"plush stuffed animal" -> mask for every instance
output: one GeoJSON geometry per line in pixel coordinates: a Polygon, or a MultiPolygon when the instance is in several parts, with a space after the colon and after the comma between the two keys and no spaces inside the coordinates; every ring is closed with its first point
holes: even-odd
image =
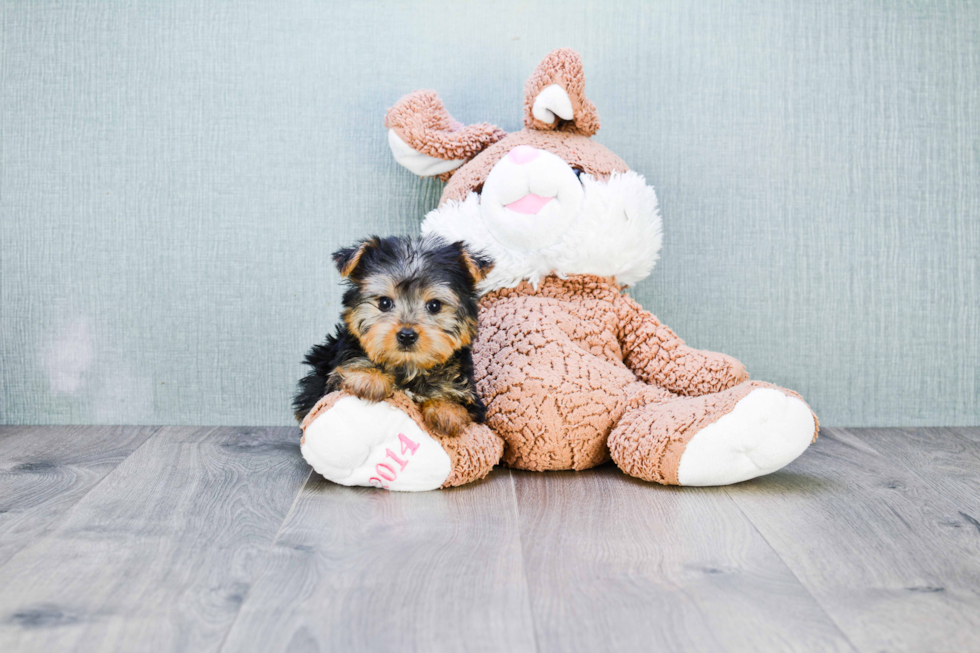
{"type": "Polygon", "coordinates": [[[482,477],[501,460],[510,467],[529,470],[584,470],[611,459],[626,474],[657,483],[701,486],[730,484],[773,472],[798,457],[816,437],[818,419],[795,392],[749,379],[742,364],[726,355],[693,349],[622,291],[649,275],[661,246],[661,222],[654,190],[618,157],[591,138],[600,126],[595,106],[586,98],[581,58],[573,50],[561,49],[548,54],[525,85],[524,130],[509,134],[489,124],[465,126],[453,120],[434,91],[417,91],[402,98],[387,114],[388,142],[397,161],[414,173],[448,180],[439,207],[426,216],[421,231],[460,241],[493,257],[496,266],[482,283],[478,339],[473,350],[478,389],[488,408],[486,425],[474,425],[454,439],[427,432],[417,407],[401,395],[376,405],[338,393],[324,397],[304,421],[303,455],[328,480],[347,485],[374,485],[395,490],[424,490],[459,485],[482,477]]]}

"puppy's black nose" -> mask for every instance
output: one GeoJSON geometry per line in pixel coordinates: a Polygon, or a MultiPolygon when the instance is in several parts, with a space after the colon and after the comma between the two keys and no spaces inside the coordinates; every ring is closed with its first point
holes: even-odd
{"type": "Polygon", "coordinates": [[[403,328],[396,333],[396,338],[399,343],[404,346],[409,346],[414,344],[418,339],[418,334],[415,330],[407,328],[403,328]]]}

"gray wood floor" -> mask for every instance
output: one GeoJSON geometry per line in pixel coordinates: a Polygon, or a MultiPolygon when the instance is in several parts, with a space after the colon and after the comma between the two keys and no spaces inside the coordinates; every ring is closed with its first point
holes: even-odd
{"type": "Polygon", "coordinates": [[[336,486],[311,473],[299,455],[297,428],[0,427],[0,651],[586,651],[980,651],[980,429],[824,429],[818,442],[797,462],[776,475],[726,488],[678,489],[645,484],[606,467],[585,472],[540,474],[498,469],[487,480],[460,489],[411,495],[336,486]]]}

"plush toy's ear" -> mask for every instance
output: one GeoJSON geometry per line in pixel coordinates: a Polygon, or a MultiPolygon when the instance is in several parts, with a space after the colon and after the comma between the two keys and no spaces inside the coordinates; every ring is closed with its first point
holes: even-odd
{"type": "Polygon", "coordinates": [[[336,266],[342,277],[349,278],[357,268],[365,254],[370,250],[378,246],[379,240],[377,235],[362,241],[353,247],[340,249],[332,254],[332,258],[336,266]]]}
{"type": "Polygon", "coordinates": [[[388,142],[396,161],[419,176],[434,176],[451,172],[488,146],[502,139],[507,133],[497,127],[486,123],[465,126],[452,118],[435,91],[419,90],[404,96],[386,114],[385,125],[388,130],[388,142]]]}
{"type": "Polygon", "coordinates": [[[538,66],[525,85],[525,108],[524,125],[530,129],[566,131],[592,137],[598,130],[600,125],[599,116],[593,103],[587,99],[584,92],[585,81],[581,57],[573,50],[565,48],[552,51],[538,66]]]}
{"type": "Polygon", "coordinates": [[[476,284],[484,280],[494,267],[494,262],[489,258],[479,253],[473,253],[469,251],[463,241],[459,241],[453,244],[460,250],[460,259],[466,269],[476,284]]]}

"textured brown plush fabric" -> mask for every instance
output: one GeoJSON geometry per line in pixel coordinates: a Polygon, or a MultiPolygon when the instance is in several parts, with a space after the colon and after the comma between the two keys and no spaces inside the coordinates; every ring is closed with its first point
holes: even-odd
{"type": "MultiPolygon", "coordinates": [[[[449,456],[451,463],[451,473],[442,486],[444,488],[459,486],[479,479],[487,475],[501,457],[504,443],[486,425],[472,424],[459,436],[444,436],[430,432],[426,427],[421,413],[417,405],[401,393],[395,393],[387,402],[403,411],[424,431],[440,444],[449,456]]],[[[301,439],[301,444],[305,443],[305,429],[343,397],[351,396],[342,392],[335,392],[327,395],[318,402],[302,422],[301,427],[304,434],[301,439]]]]}
{"type": "Polygon", "coordinates": [[[520,145],[526,145],[553,153],[573,167],[579,168],[596,178],[605,178],[614,172],[625,172],[630,169],[621,159],[596,141],[581,135],[565,132],[546,132],[526,129],[508,135],[482,152],[472,160],[454,172],[444,189],[440,201],[440,206],[451,200],[461,201],[472,191],[482,186],[493,166],[512,149],[520,145]]]}
{"type": "Polygon", "coordinates": [[[515,288],[493,291],[481,300],[480,337],[473,350],[478,388],[488,407],[488,424],[505,442],[504,463],[528,470],[587,469],[612,457],[628,474],[663,483],[677,483],[677,465],[685,444],[695,432],[731,411],[737,401],[755,387],[773,387],[748,380],[742,365],[728,356],[693,349],[622,292],[614,280],[579,274],[563,279],[550,275],[535,288],[525,282],[515,288]]]}
{"type": "Polygon", "coordinates": [[[595,105],[585,97],[585,80],[581,56],[570,48],[561,48],[553,51],[542,60],[525,84],[524,91],[524,123],[527,128],[545,131],[560,131],[578,134],[588,137],[594,135],[601,125],[595,105]],[[532,112],[534,102],[540,92],[550,86],[555,84],[565,89],[571,102],[574,117],[569,122],[556,117],[553,123],[549,124],[536,119],[532,112]]]}
{"type": "Polygon", "coordinates": [[[641,381],[663,387],[677,394],[695,396],[722,391],[749,379],[744,366],[734,358],[720,353],[694,350],[686,346],[682,340],[630,297],[624,295],[618,304],[618,308],[622,327],[621,338],[625,363],[641,381]]]}
{"type": "Polygon", "coordinates": [[[450,116],[436,92],[429,90],[418,90],[403,97],[386,114],[385,127],[394,130],[397,135],[414,150],[435,158],[447,160],[465,160],[474,156],[489,145],[502,139],[507,133],[496,126],[484,123],[465,126],[450,116]]]}

